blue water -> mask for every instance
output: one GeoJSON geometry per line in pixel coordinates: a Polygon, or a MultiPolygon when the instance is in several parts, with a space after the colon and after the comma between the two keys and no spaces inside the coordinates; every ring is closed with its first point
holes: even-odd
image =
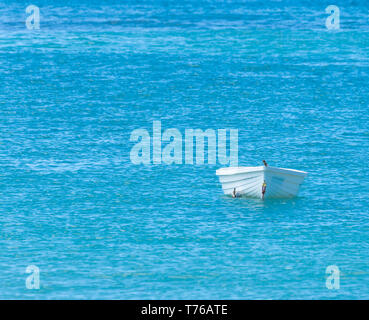
{"type": "Polygon", "coordinates": [[[325,7],[332,1],[206,1],[202,0],[178,1],[71,1],[39,0],[34,3],[40,7],[40,30],[28,30],[25,26],[27,2],[9,0],[0,4],[0,299],[358,299],[369,298],[369,181],[368,177],[369,31],[369,4],[365,1],[333,1],[341,9],[341,30],[327,31],[325,7]],[[303,170],[309,173],[297,198],[269,200],[234,199],[223,196],[215,171],[221,165],[133,165],[129,156],[133,143],[128,140],[133,129],[142,128],[151,133],[153,121],[161,121],[163,129],[176,128],[182,133],[188,128],[212,129],[235,128],[239,130],[239,165],[260,165],[263,158],[271,165],[303,170]],[[339,290],[327,290],[325,268],[335,264],[341,273],[339,290]],[[34,264],[40,269],[40,290],[26,289],[26,268],[34,264]]]}

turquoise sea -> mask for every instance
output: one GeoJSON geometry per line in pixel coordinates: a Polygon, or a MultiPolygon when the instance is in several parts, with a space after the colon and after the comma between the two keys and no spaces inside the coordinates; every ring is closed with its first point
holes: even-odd
{"type": "Polygon", "coordinates": [[[27,1],[0,1],[0,299],[369,299],[369,184],[368,173],[369,129],[369,1],[262,1],[158,0],[84,1],[38,0],[32,3],[40,8],[40,30],[29,30],[25,26],[27,1]],[[210,129],[234,128],[239,130],[239,165],[259,166],[265,158],[270,165],[307,171],[308,175],[297,198],[271,200],[233,199],[224,196],[214,171],[222,165],[134,165],[130,159],[130,132],[141,127],[152,134],[153,121],[161,121],[163,129],[176,128],[183,134],[187,128],[210,129]],[[327,6],[332,4],[340,8],[340,30],[328,30],[325,25],[327,6]],[[326,267],[336,265],[340,271],[340,289],[326,288],[326,267]],[[40,289],[28,289],[26,269],[30,264],[39,267],[40,289]]]}

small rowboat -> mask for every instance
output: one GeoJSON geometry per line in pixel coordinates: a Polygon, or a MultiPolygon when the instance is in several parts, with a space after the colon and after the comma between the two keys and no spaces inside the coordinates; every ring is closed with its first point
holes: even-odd
{"type": "Polygon", "coordinates": [[[218,169],[216,173],[221,183],[224,194],[229,195],[235,194],[238,196],[243,196],[255,198],[289,198],[297,195],[300,187],[307,173],[303,171],[266,166],[258,166],[256,167],[230,167],[218,169]],[[264,196],[262,193],[264,181],[266,185],[264,196]]]}

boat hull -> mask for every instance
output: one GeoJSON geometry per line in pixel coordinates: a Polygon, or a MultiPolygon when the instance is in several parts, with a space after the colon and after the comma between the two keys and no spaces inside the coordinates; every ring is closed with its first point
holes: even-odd
{"type": "Polygon", "coordinates": [[[242,196],[256,198],[263,198],[262,187],[265,180],[266,186],[266,190],[264,196],[264,198],[290,198],[296,196],[303,181],[307,173],[303,171],[273,167],[258,166],[260,167],[231,167],[218,169],[216,173],[219,178],[224,194],[231,196],[235,188],[237,195],[242,196]]]}

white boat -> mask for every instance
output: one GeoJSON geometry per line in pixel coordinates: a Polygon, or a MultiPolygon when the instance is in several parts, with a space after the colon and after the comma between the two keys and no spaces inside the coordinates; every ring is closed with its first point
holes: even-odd
{"type": "Polygon", "coordinates": [[[235,188],[236,196],[243,196],[255,198],[263,198],[262,190],[264,182],[266,183],[265,189],[264,198],[288,198],[296,196],[303,181],[307,173],[303,171],[266,166],[259,166],[255,167],[230,167],[218,169],[216,173],[221,183],[224,194],[228,195],[232,195],[235,188]]]}

